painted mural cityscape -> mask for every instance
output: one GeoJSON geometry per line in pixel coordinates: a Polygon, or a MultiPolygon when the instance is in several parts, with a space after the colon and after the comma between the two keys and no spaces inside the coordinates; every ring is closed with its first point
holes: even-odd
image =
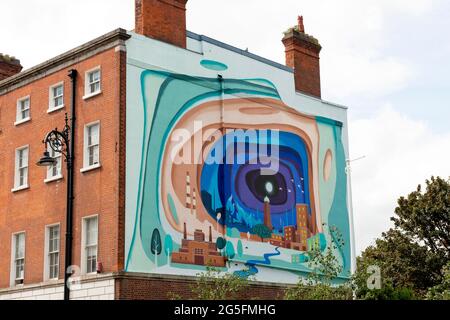
{"type": "Polygon", "coordinates": [[[143,70],[137,73],[137,83],[140,87],[140,119],[144,119],[141,129],[142,144],[138,153],[140,161],[138,186],[134,215],[135,220],[127,263],[127,270],[194,275],[209,266],[217,267],[240,276],[265,280],[276,275],[295,283],[300,275],[309,272],[307,254],[309,250],[333,250],[343,267],[342,278],[348,276],[350,265],[349,227],[346,191],[345,155],[342,140],[342,123],[325,118],[310,116],[284,104],[275,85],[266,79],[228,79],[223,77],[209,78],[197,76],[195,70],[200,74],[202,69],[226,70],[233,67],[220,61],[200,60],[191,75],[177,74],[154,70],[143,70]],[[347,244],[336,246],[336,231],[347,236],[347,244]],[[155,91],[155,83],[159,83],[159,89],[155,91]]]}

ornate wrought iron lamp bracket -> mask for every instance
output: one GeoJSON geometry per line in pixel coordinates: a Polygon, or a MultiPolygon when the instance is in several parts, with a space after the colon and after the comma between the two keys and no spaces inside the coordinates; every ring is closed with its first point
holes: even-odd
{"type": "Polygon", "coordinates": [[[65,157],[65,161],[69,164],[71,164],[71,158],[69,144],[70,127],[68,124],[69,119],[66,112],[65,117],[65,125],[62,131],[60,131],[56,128],[48,133],[43,141],[42,141],[47,149],[48,145],[53,151],[57,153],[61,153],[65,157]]]}

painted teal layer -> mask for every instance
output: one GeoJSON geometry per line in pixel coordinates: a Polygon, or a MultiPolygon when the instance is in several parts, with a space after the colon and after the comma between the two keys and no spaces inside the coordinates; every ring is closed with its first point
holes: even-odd
{"type": "MultiPolygon", "coordinates": [[[[139,186],[135,216],[135,222],[130,249],[126,264],[126,270],[128,270],[137,238],[141,239],[143,248],[148,259],[154,262],[154,256],[150,251],[150,240],[153,229],[158,228],[161,233],[161,239],[166,236],[160,220],[159,195],[161,164],[166,142],[172,129],[185,112],[202,102],[209,99],[218,99],[225,94],[231,94],[240,97],[269,97],[281,100],[275,86],[269,81],[262,79],[236,80],[237,79],[199,78],[159,71],[145,70],[141,75],[142,98],[144,110],[144,119],[142,153],[140,164],[139,186]],[[148,80],[153,76],[166,78],[159,91],[152,119],[147,119],[151,106],[147,106],[148,94],[146,87],[148,80]]],[[[317,121],[333,127],[336,150],[336,187],[332,206],[328,218],[329,224],[337,227],[344,237],[345,245],[341,250],[345,269],[342,275],[346,274],[350,264],[350,235],[347,205],[347,178],[344,170],[346,163],[344,149],[342,142],[342,123],[329,119],[317,117],[317,121]]],[[[158,258],[158,265],[163,265],[168,263],[167,255],[164,251],[158,258]]],[[[169,206],[173,206],[172,194],[168,196],[169,206]]],[[[178,246],[174,244],[175,251],[178,246]]],[[[288,268],[287,264],[283,267],[288,268]]]]}
{"type": "MultiPolygon", "coordinates": [[[[165,143],[174,125],[185,112],[203,100],[220,97],[224,94],[228,95],[270,97],[280,99],[278,92],[274,87],[268,87],[269,82],[263,80],[253,79],[249,81],[244,80],[199,78],[159,71],[147,70],[142,72],[141,77],[142,96],[145,116],[144,121],[143,136],[146,136],[148,122],[146,118],[148,113],[146,85],[146,78],[153,76],[163,76],[167,78],[160,88],[149,134],[144,140],[140,168],[140,177],[137,201],[138,203],[135,216],[135,225],[130,247],[130,252],[127,258],[126,271],[132,257],[137,234],[139,232],[142,242],[142,246],[148,258],[153,262],[154,258],[150,251],[150,241],[152,230],[157,227],[160,231],[162,239],[166,235],[160,221],[159,194],[159,175],[165,143]],[[147,162],[144,164],[144,151],[147,144],[147,162]]],[[[164,252],[158,259],[158,264],[167,264],[167,256],[164,252]]]]}

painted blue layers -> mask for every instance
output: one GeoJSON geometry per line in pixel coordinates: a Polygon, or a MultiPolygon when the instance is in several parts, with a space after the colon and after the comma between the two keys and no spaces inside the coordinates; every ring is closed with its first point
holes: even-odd
{"type": "Polygon", "coordinates": [[[272,202],[272,222],[275,230],[282,230],[286,226],[297,226],[296,215],[296,204],[306,204],[310,207],[309,176],[308,171],[309,161],[305,143],[301,138],[291,132],[279,132],[277,141],[267,141],[271,148],[276,142],[279,155],[276,159],[285,170],[279,170],[280,174],[276,190],[258,195],[249,185],[249,181],[242,180],[240,173],[250,167],[252,171],[257,171],[257,178],[261,178],[259,182],[264,183],[265,178],[272,185],[270,176],[265,177],[259,174],[261,167],[270,167],[255,163],[258,159],[258,150],[272,150],[266,146],[261,146],[259,131],[254,135],[245,137],[245,132],[236,132],[232,134],[227,134],[212,147],[201,173],[201,192],[202,200],[209,214],[216,220],[217,213],[221,213],[220,225],[225,225],[229,228],[237,228],[241,233],[251,231],[255,224],[261,223],[263,216],[264,200],[266,196],[272,199],[279,197],[283,193],[285,200],[281,203],[272,202]],[[236,151],[240,149],[236,146],[236,142],[243,143],[245,139],[245,144],[241,150],[246,150],[244,161],[238,161],[238,155],[235,155],[232,164],[226,157],[227,151],[231,148],[236,151]],[[222,145],[224,157],[221,163],[212,163],[215,156],[213,152],[218,149],[222,145]],[[226,206],[230,199],[234,202],[235,208],[226,206]],[[236,216],[229,220],[230,214],[236,216]],[[248,217],[242,217],[242,212],[248,217]],[[247,191],[241,193],[241,189],[247,191]]]}

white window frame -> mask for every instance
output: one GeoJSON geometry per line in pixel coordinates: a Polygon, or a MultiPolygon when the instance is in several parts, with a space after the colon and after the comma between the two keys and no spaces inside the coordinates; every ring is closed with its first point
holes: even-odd
{"type": "Polygon", "coordinates": [[[61,228],[60,223],[56,223],[58,224],[54,224],[45,226],[45,233],[44,256],[44,281],[48,281],[55,280],[59,279],[59,275],[61,255],[61,228]],[[58,227],[59,229],[58,242],[58,251],[49,252],[50,231],[52,227],[58,227]],[[58,267],[57,276],[52,278],[50,276],[50,254],[54,254],[55,253],[59,254],[58,255],[58,267]]]}
{"type": "Polygon", "coordinates": [[[81,270],[82,274],[96,274],[96,266],[99,260],[98,259],[98,250],[99,228],[99,215],[90,215],[92,216],[87,216],[82,218],[82,233],[81,242],[82,240],[81,247],[81,270]],[[91,219],[96,219],[97,221],[97,232],[96,243],[93,245],[87,245],[86,240],[87,242],[87,221],[91,219]],[[87,253],[88,247],[94,247],[95,245],[96,255],[96,261],[95,270],[92,270],[94,271],[88,273],[87,266],[87,253]]]}
{"type": "Polygon", "coordinates": [[[17,148],[15,151],[15,160],[14,181],[14,186],[12,190],[10,191],[15,192],[29,188],[29,164],[30,150],[29,145],[28,145],[17,148]],[[19,166],[19,153],[26,149],[27,151],[26,165],[19,166]],[[25,182],[21,185],[19,185],[20,181],[20,170],[23,170],[21,169],[26,169],[26,174],[24,178],[25,182]]]}
{"type": "Polygon", "coordinates": [[[59,82],[49,87],[49,106],[47,112],[48,113],[50,113],[61,109],[65,107],[64,100],[65,95],[64,81],[59,82]],[[54,93],[54,89],[58,87],[62,87],[62,95],[58,96],[55,96],[54,93]],[[57,98],[62,98],[62,105],[56,106],[55,105],[55,99],[57,98]]]}
{"type": "Polygon", "coordinates": [[[14,124],[16,126],[29,121],[31,120],[31,99],[30,95],[28,95],[17,100],[16,111],[16,120],[14,124]],[[22,102],[27,101],[28,99],[28,109],[24,109],[28,111],[28,116],[24,118],[22,118],[22,113],[24,110],[21,109],[22,103],[22,102]]]}
{"type": "Polygon", "coordinates": [[[62,153],[58,152],[55,152],[49,145],[47,149],[52,158],[56,159],[57,163],[48,167],[47,168],[46,179],[43,181],[46,183],[62,179],[63,178],[62,169],[62,159],[63,161],[62,153]],[[53,175],[53,171],[56,167],[57,172],[56,175],[53,175]]]}
{"type": "Polygon", "coordinates": [[[25,231],[21,231],[12,234],[11,243],[11,257],[10,278],[10,284],[12,287],[20,285],[23,285],[23,282],[25,277],[26,255],[26,233],[25,231]],[[17,238],[22,234],[24,235],[24,239],[23,258],[19,258],[24,260],[23,261],[23,276],[21,277],[17,277],[16,272],[16,261],[19,260],[16,256],[16,252],[17,238]],[[18,280],[22,280],[22,283],[17,283],[18,280]]]}
{"type": "Polygon", "coordinates": [[[85,94],[83,97],[85,100],[95,96],[101,94],[102,90],[102,76],[101,65],[86,71],[85,74],[85,94]],[[90,86],[98,81],[90,83],[90,75],[95,72],[99,71],[99,78],[98,82],[99,86],[97,91],[93,92],[92,93],[90,86]]]}
{"type": "Polygon", "coordinates": [[[96,169],[101,167],[101,163],[100,159],[101,155],[100,148],[101,150],[101,126],[100,121],[96,121],[86,124],[84,127],[84,135],[83,156],[83,168],[79,171],[82,172],[82,173],[96,169]],[[88,132],[90,127],[94,126],[98,125],[98,163],[90,165],[89,162],[89,149],[93,146],[88,144],[89,140],[88,132]]]}

